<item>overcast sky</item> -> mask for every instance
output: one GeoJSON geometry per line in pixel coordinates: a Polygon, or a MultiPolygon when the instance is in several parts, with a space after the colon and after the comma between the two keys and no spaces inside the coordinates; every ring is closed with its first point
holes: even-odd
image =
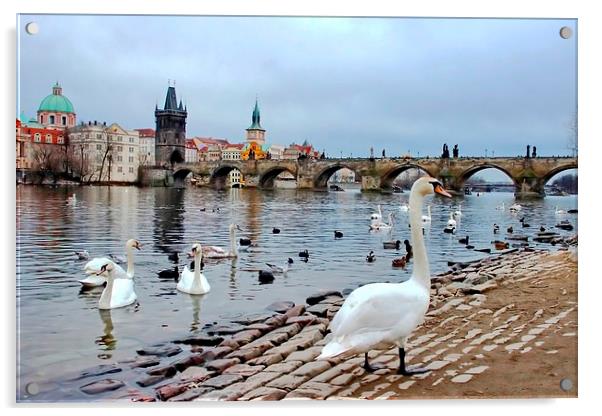
{"type": "Polygon", "coordinates": [[[367,156],[371,145],[378,156],[385,147],[389,156],[410,152],[414,155],[439,155],[443,143],[459,144],[461,155],[492,155],[523,155],[527,144],[536,145],[540,155],[568,154],[567,143],[576,107],[576,35],[567,40],[558,35],[562,25],[576,30],[575,20],[334,18],[88,16],[21,16],[20,43],[20,99],[17,110],[32,116],[57,79],[74,106],[78,119],[116,122],[129,129],[154,127],[154,104],[164,105],[168,79],[176,80],[176,93],[188,106],[187,136],[225,137],[233,142],[243,142],[257,94],[268,143],[288,144],[307,140],[331,156],[367,156]],[[36,36],[27,35],[22,28],[30,21],[38,22],[40,30],[36,36]]]}

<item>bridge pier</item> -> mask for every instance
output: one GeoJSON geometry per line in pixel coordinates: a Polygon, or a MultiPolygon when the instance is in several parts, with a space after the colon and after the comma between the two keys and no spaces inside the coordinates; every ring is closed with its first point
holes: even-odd
{"type": "Polygon", "coordinates": [[[367,175],[363,175],[361,178],[361,192],[382,192],[381,183],[380,177],[378,177],[367,175]]]}
{"type": "Polygon", "coordinates": [[[148,167],[150,168],[139,169],[139,183],[143,186],[162,187],[166,187],[173,186],[174,182],[173,170],[168,168],[162,167],[148,167]]]}
{"type": "Polygon", "coordinates": [[[545,181],[541,178],[531,176],[527,177],[523,177],[515,179],[516,186],[514,196],[518,199],[541,198],[545,198],[545,181]]]}

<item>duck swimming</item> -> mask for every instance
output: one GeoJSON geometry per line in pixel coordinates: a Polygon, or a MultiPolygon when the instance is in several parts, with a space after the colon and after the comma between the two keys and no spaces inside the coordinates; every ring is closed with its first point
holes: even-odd
{"type": "Polygon", "coordinates": [[[402,257],[393,259],[392,262],[392,266],[395,267],[402,267],[402,268],[406,266],[406,263],[407,261],[405,256],[402,257]]]}
{"type": "Polygon", "coordinates": [[[395,240],[397,241],[387,241],[383,242],[383,248],[386,249],[394,249],[399,250],[401,245],[401,241],[399,240],[395,240]]]}
{"type": "Polygon", "coordinates": [[[366,257],[366,261],[370,263],[374,262],[375,260],[375,256],[373,251],[370,251],[369,255],[366,257]]]}
{"type": "Polygon", "coordinates": [[[411,278],[401,283],[377,283],[367,284],[353,291],[347,298],[330,323],[331,339],[323,348],[317,359],[321,360],[336,357],[343,357],[364,353],[364,367],[368,372],[375,369],[368,363],[368,350],[388,348],[398,346],[399,360],[398,374],[409,375],[426,372],[426,369],[407,369],[405,362],[405,349],[406,339],[423,320],[430,304],[430,273],[427,254],[421,230],[421,211],[425,195],[437,193],[451,198],[438,180],[428,176],[424,176],[415,181],[411,189],[410,202],[411,237],[414,248],[415,262],[411,278]]]}
{"type": "Polygon", "coordinates": [[[343,238],[343,233],[339,231],[336,231],[335,229],[334,234],[335,239],[338,239],[343,238]]]}

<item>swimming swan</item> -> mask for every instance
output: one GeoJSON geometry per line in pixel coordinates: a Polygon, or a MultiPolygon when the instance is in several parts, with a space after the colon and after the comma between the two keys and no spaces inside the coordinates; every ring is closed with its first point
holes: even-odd
{"type": "Polygon", "coordinates": [[[203,257],[208,258],[233,258],[238,257],[238,250],[236,240],[236,230],[242,231],[240,227],[236,224],[230,224],[229,228],[229,232],[230,250],[228,251],[220,247],[216,246],[203,246],[203,257]]]}
{"type": "Polygon", "coordinates": [[[425,372],[425,369],[408,370],[405,365],[405,343],[407,338],[423,320],[429,306],[430,298],[430,274],[428,260],[420,225],[423,200],[426,195],[438,193],[447,197],[451,197],[438,180],[430,177],[422,177],[416,181],[412,187],[410,198],[410,220],[415,263],[412,276],[409,280],[401,283],[375,283],[365,285],[355,290],[349,295],[331,323],[332,340],[324,346],[317,360],[365,353],[364,368],[368,371],[374,370],[368,363],[368,351],[396,345],[399,349],[399,374],[406,375],[425,372]]]}
{"type": "Polygon", "coordinates": [[[195,243],[192,247],[192,253],[194,257],[194,271],[189,270],[187,265],[184,269],[178,282],[176,287],[179,291],[195,295],[201,295],[209,292],[211,288],[205,276],[201,273],[202,247],[200,243],[195,243]]]}
{"type": "MultiPolygon", "coordinates": [[[[107,281],[106,278],[99,274],[102,267],[109,262],[115,263],[108,258],[103,257],[99,258],[95,258],[84,265],[84,272],[89,275],[87,278],[77,281],[85,288],[89,288],[101,286],[107,281]]],[[[134,278],[134,254],[133,249],[141,250],[142,246],[136,239],[131,239],[127,241],[125,246],[127,255],[127,272],[123,270],[123,268],[116,264],[114,273],[118,277],[124,276],[130,278],[134,278]]]]}
{"type": "Polygon", "coordinates": [[[98,274],[106,277],[107,284],[102,293],[99,302],[99,309],[112,309],[126,306],[134,303],[137,299],[134,289],[134,280],[126,275],[122,276],[118,275],[118,272],[121,268],[109,259],[101,268],[98,274]]]}

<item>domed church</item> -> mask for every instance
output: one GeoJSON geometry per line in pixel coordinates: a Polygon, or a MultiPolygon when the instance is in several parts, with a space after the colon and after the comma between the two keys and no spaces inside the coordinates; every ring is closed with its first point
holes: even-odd
{"type": "Polygon", "coordinates": [[[52,94],[44,98],[41,102],[37,112],[37,122],[46,127],[64,129],[76,126],[76,115],[72,103],[66,96],[62,95],[62,89],[58,82],[56,82],[52,89],[52,94]]]}

